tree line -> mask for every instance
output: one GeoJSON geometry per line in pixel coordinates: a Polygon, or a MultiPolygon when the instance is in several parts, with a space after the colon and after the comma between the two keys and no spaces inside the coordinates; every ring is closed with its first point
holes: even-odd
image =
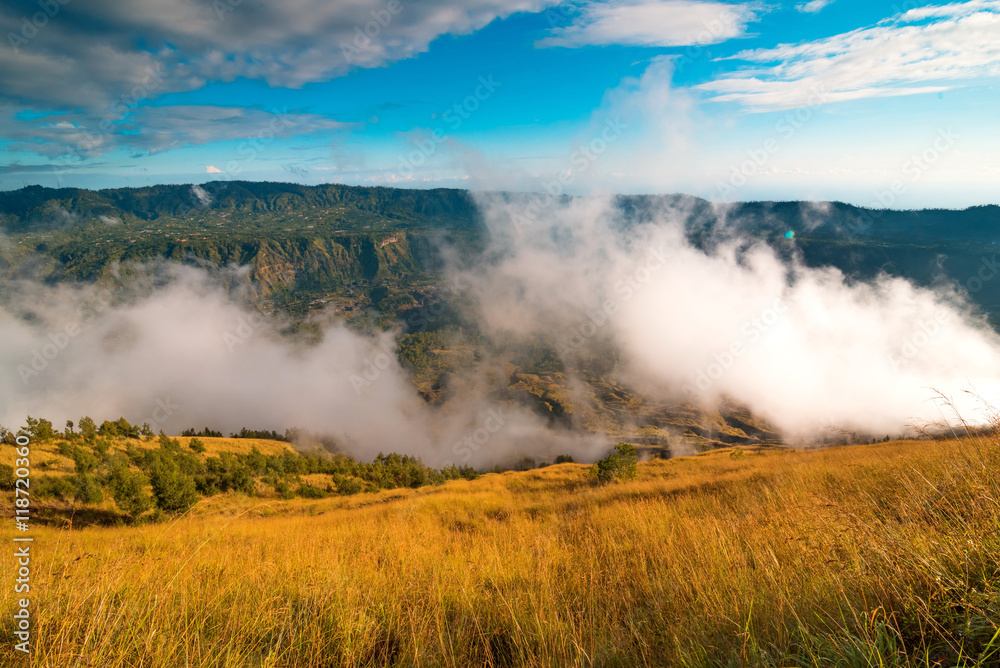
{"type": "MultiPolygon", "coordinates": [[[[100,504],[110,497],[119,511],[133,521],[185,512],[201,498],[226,493],[253,495],[275,493],[283,498],[319,498],[406,487],[411,488],[440,484],[448,480],[477,478],[479,474],[469,466],[435,469],[424,465],[420,458],[396,453],[380,454],[371,462],[360,462],[347,455],[324,452],[301,453],[287,450],[279,454],[265,454],[254,446],[249,453],[222,452],[206,455],[207,447],[199,436],[192,437],[185,448],[178,439],[163,434],[155,437],[147,425],[133,426],[123,418],[98,424],[86,416],[75,425],[69,421],[62,433],[54,429],[50,421],[28,416],[25,426],[15,433],[0,427],[0,441],[13,444],[18,435],[26,435],[35,443],[54,443],[60,454],[73,460],[74,473],[62,476],[42,475],[32,480],[33,495],[40,500],[51,499],[84,504],[100,504]],[[329,481],[319,486],[306,482],[302,476],[325,473],[329,481]]],[[[4,465],[0,472],[0,488],[13,488],[13,468],[4,465]]],[[[256,437],[265,432],[242,430],[256,437]]]]}

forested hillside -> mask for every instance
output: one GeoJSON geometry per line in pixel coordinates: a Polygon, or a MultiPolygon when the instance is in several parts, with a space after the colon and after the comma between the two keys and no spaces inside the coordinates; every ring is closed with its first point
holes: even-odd
{"type": "MultiPolygon", "coordinates": [[[[654,447],[667,446],[678,438],[705,447],[776,442],[778,435],[739,406],[728,404],[708,415],[687,404],[654,402],[614,379],[615,351],[578,360],[574,369],[546,346],[502,347],[482,336],[462,296],[445,283],[442,248],[454,249],[459,260],[474,265],[488,235],[471,193],[457,190],[420,190],[215,181],[202,186],[178,185],[96,191],[31,187],[0,194],[0,276],[55,283],[82,280],[120,289],[135,266],[158,260],[190,264],[216,272],[243,266],[246,270],[227,274],[227,285],[261,314],[277,314],[291,323],[291,330],[319,336],[317,317],[337,317],[363,330],[396,329],[397,356],[428,403],[445,404],[457,391],[450,381],[455,373],[485,357],[503,360],[506,375],[498,387],[498,398],[529,406],[556,427],[582,428],[654,447]]],[[[690,242],[704,249],[735,232],[748,241],[762,241],[812,266],[833,265],[853,279],[869,279],[881,273],[905,277],[922,286],[952,283],[975,303],[996,327],[1000,310],[1000,281],[992,281],[1000,207],[992,206],[964,210],[893,211],[864,209],[840,203],[759,202],[722,206],[688,196],[617,196],[623,234],[630,225],[663,216],[683,222],[690,242]]],[[[531,202],[535,195],[505,195],[531,202]]]]}

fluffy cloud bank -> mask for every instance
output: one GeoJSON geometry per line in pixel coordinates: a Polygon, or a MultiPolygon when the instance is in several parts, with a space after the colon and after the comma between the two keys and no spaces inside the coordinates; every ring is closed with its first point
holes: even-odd
{"type": "Polygon", "coordinates": [[[994,0],[972,0],[965,2],[910,10],[873,26],[809,42],[741,52],[730,58],[755,63],[753,69],[714,80],[695,87],[713,94],[712,100],[736,102],[753,111],[765,111],[803,106],[810,97],[820,94],[826,102],[938,92],[974,81],[1000,76],[1000,42],[995,38],[1000,32],[1000,4],[994,0]]]}

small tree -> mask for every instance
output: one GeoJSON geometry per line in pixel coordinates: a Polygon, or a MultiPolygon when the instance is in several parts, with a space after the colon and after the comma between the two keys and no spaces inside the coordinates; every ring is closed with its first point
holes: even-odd
{"type": "Polygon", "coordinates": [[[78,426],[80,433],[85,441],[91,442],[96,438],[97,432],[97,427],[95,421],[87,415],[79,420],[78,426]]]}
{"type": "Polygon", "coordinates": [[[594,477],[599,484],[605,484],[618,479],[635,479],[638,474],[638,457],[634,446],[624,442],[618,442],[613,453],[594,464],[590,471],[590,475],[594,477]]]}
{"type": "Polygon", "coordinates": [[[55,434],[51,421],[41,418],[36,419],[28,415],[26,419],[27,425],[25,431],[31,435],[33,439],[40,442],[44,442],[52,440],[55,434]]]}
{"type": "Polygon", "coordinates": [[[134,520],[151,507],[151,500],[146,491],[146,478],[140,473],[130,470],[126,461],[117,461],[111,468],[107,480],[108,486],[116,504],[120,510],[126,513],[134,520]]]}
{"type": "Polygon", "coordinates": [[[181,472],[178,465],[173,459],[161,458],[154,467],[151,473],[150,479],[157,505],[160,509],[169,512],[183,512],[190,508],[197,501],[198,495],[194,478],[181,472]]]}
{"type": "Polygon", "coordinates": [[[75,470],[78,475],[85,475],[91,473],[97,466],[99,462],[96,456],[78,447],[74,446],[71,455],[74,460],[75,470]]]}
{"type": "Polygon", "coordinates": [[[16,486],[15,481],[14,468],[5,464],[0,464],[0,490],[5,491],[9,491],[14,490],[16,486]]]}
{"type": "Polygon", "coordinates": [[[104,498],[98,478],[95,475],[82,473],[74,476],[74,499],[85,504],[93,504],[100,503],[104,498]]]}
{"type": "Polygon", "coordinates": [[[199,437],[194,437],[188,444],[191,450],[198,453],[204,453],[207,449],[205,443],[199,437]]]}

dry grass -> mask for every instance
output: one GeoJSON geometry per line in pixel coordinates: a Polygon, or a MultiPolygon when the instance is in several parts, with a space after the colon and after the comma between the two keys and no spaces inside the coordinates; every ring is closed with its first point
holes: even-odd
{"type": "MultiPolygon", "coordinates": [[[[206,445],[206,455],[214,455],[223,452],[228,452],[238,454],[249,454],[255,448],[265,455],[279,455],[286,451],[294,452],[292,445],[284,442],[266,439],[213,437],[198,437],[206,445]]],[[[189,444],[193,437],[178,436],[177,439],[185,451],[189,450],[189,444]]],[[[154,440],[150,443],[146,443],[147,447],[157,447],[158,443],[154,440]]]]}
{"type": "MultiPolygon", "coordinates": [[[[202,459],[224,452],[239,454],[249,454],[255,447],[264,455],[280,455],[284,452],[296,452],[290,443],[266,439],[250,439],[215,437],[199,437],[206,447],[205,452],[198,457],[202,459]]],[[[74,460],[70,457],[61,455],[55,447],[45,445],[33,447],[32,464],[35,473],[42,475],[60,475],[74,472],[74,460]]],[[[115,439],[114,450],[122,451],[126,443],[138,448],[154,449],[160,447],[157,439],[148,440],[142,439],[115,439]]],[[[13,466],[17,456],[13,447],[0,446],[0,464],[13,466]]],[[[184,451],[191,452],[189,444],[193,437],[176,437],[184,451]]],[[[76,445],[87,447],[82,443],[76,442],[76,445]]]]}
{"type": "MultiPolygon", "coordinates": [[[[187,516],[168,523],[131,528],[34,529],[33,591],[37,649],[32,665],[56,668],[312,666],[739,666],[996,665],[1000,650],[1000,496],[998,447],[984,439],[902,442],[804,452],[774,451],[732,459],[727,452],[642,464],[638,481],[600,487],[588,485],[581,465],[566,464],[532,472],[499,474],[435,487],[312,501],[279,501],[230,496],[204,500],[187,516]]],[[[14,665],[9,643],[2,648],[0,663],[14,665]]],[[[5,611],[13,607],[12,586],[1,595],[5,611]]]]}

